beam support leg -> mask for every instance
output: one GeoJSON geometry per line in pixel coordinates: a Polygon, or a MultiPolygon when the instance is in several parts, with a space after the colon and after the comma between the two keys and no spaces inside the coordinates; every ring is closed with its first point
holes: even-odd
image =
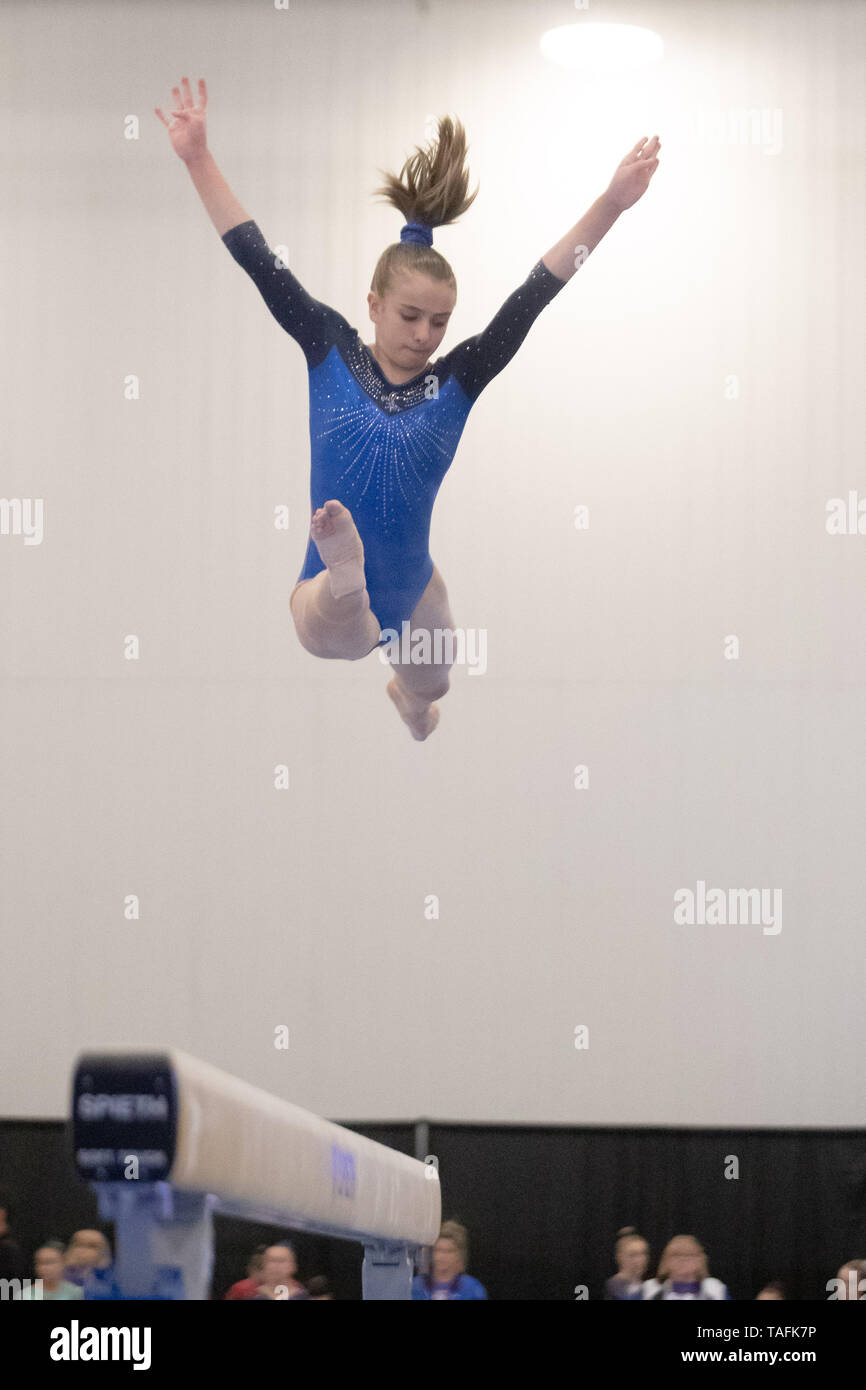
{"type": "Polygon", "coordinates": [[[414,1247],[403,1245],[365,1245],[362,1275],[362,1295],[364,1300],[411,1300],[411,1291],[414,1247]]]}
{"type": "Polygon", "coordinates": [[[213,1266],[213,1236],[212,1213],[216,1198],[208,1194],[174,1190],[166,1183],[127,1182],[99,1184],[98,1193],[100,1218],[114,1222],[116,1251],[114,1270],[115,1291],[108,1295],[125,1299],[208,1300],[213,1266]]]}

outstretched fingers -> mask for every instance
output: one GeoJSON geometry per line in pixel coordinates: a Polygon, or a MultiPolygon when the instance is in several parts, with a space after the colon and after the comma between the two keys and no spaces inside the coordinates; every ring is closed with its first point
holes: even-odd
{"type": "Polygon", "coordinates": [[[630,164],[640,160],[646,160],[656,156],[661,143],[658,135],[654,135],[648,143],[648,137],[642,137],[628,153],[623,160],[623,164],[630,164]]]}
{"type": "MultiPolygon", "coordinates": [[[[182,78],[183,100],[176,101],[176,105],[181,106],[185,109],[195,109],[196,103],[193,98],[191,86],[189,78],[185,76],[182,78]]],[[[198,84],[198,104],[201,109],[205,109],[207,104],[207,92],[205,80],[200,78],[198,84]]],[[[175,87],[174,92],[179,94],[175,87]]]]}
{"type": "MultiPolygon", "coordinates": [[[[172,117],[183,120],[188,118],[188,113],[197,109],[203,112],[207,107],[207,90],[205,78],[200,78],[198,82],[198,108],[194,102],[189,78],[185,76],[181,80],[181,87],[176,86],[171,89],[174,102],[174,108],[171,113],[172,117]]],[[[161,108],[156,107],[154,112],[167,128],[170,128],[170,122],[166,117],[161,108]]]]}
{"type": "MultiPolygon", "coordinates": [[[[174,109],[171,113],[172,118],[181,122],[185,122],[189,121],[191,114],[189,111],[181,109],[174,109]]],[[[171,123],[166,120],[160,108],[155,108],[156,113],[167,127],[171,130],[171,123]]]]}

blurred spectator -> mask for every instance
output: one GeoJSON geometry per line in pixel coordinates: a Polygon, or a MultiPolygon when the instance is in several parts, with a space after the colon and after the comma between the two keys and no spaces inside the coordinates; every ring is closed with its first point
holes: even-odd
{"type": "Polygon", "coordinates": [[[615,1256],[618,1272],[606,1281],[604,1296],[605,1300],[641,1300],[643,1296],[643,1285],[649,1260],[649,1246],[646,1240],[637,1233],[634,1227],[626,1227],[619,1230],[615,1250],[615,1256]]]}
{"type": "Polygon", "coordinates": [[[866,1301],[866,1260],[854,1259],[846,1262],[839,1270],[836,1277],[836,1288],[835,1295],[836,1299],[866,1301]]]}
{"type": "Polygon", "coordinates": [[[303,1284],[294,1277],[297,1272],[297,1262],[294,1248],[289,1241],[274,1244],[265,1248],[259,1286],[254,1299],[290,1300],[297,1295],[306,1295],[303,1284]]]}
{"type": "Polygon", "coordinates": [[[42,1293],[32,1286],[24,1290],[20,1296],[21,1300],[69,1301],[83,1298],[83,1290],[81,1286],[63,1279],[64,1261],[64,1244],[60,1241],[50,1241],[37,1249],[34,1255],[35,1278],[42,1280],[42,1293]]]}
{"type": "Polygon", "coordinates": [[[730,1297],[726,1286],[717,1279],[709,1277],[705,1250],[693,1236],[680,1235],[669,1241],[662,1254],[656,1278],[648,1280],[644,1285],[643,1300],[674,1300],[678,1299],[715,1300],[724,1300],[730,1297]]]}
{"type": "Polygon", "coordinates": [[[785,1286],[780,1280],[773,1280],[768,1283],[760,1290],[756,1296],[756,1300],[786,1300],[785,1286]]]}
{"type": "Polygon", "coordinates": [[[439,1236],[433,1248],[432,1259],[432,1271],[428,1274],[417,1274],[412,1281],[412,1300],[486,1300],[488,1296],[482,1284],[465,1272],[468,1261],[468,1233],[463,1225],[455,1221],[448,1221],[442,1225],[439,1236]]]}
{"type": "Polygon", "coordinates": [[[301,1292],[290,1295],[290,1301],[315,1301],[334,1300],[326,1280],[321,1276],[316,1276],[309,1280],[307,1286],[302,1288],[301,1292]]]}
{"type": "Polygon", "coordinates": [[[232,1285],[224,1296],[225,1300],[250,1300],[255,1298],[258,1294],[263,1265],[263,1257],[267,1247],[263,1245],[257,1247],[248,1261],[246,1278],[232,1285]]]}
{"type": "Polygon", "coordinates": [[[63,1277],[68,1281],[84,1287],[90,1275],[94,1272],[104,1271],[110,1268],[112,1261],[111,1251],[106,1237],[96,1229],[81,1229],[74,1234],[66,1250],[66,1266],[63,1277]]]}
{"type": "Polygon", "coordinates": [[[315,1276],[307,1281],[307,1294],[312,1301],[333,1301],[334,1297],[327,1280],[322,1276],[315,1276]]]}
{"type": "Polygon", "coordinates": [[[0,1279],[24,1279],[28,1277],[28,1264],[19,1246],[12,1234],[10,1224],[12,1216],[10,1198],[6,1192],[0,1192],[0,1279]]]}

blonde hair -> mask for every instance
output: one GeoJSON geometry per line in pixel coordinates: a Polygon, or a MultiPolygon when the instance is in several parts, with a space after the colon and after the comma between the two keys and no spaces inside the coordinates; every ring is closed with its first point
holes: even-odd
{"type": "Polygon", "coordinates": [[[669,1262],[671,1252],[674,1245],[682,1241],[688,1241],[695,1245],[700,1255],[700,1259],[697,1278],[702,1281],[709,1277],[708,1272],[706,1253],[698,1240],[690,1235],[679,1235],[672,1238],[665,1247],[660,1258],[657,1274],[657,1279],[662,1283],[670,1277],[669,1262]]]}
{"type": "Polygon", "coordinates": [[[446,1239],[452,1241],[456,1246],[460,1255],[464,1270],[468,1261],[468,1229],[456,1220],[450,1220],[443,1223],[437,1239],[446,1239]]]}
{"type": "MultiPolygon", "coordinates": [[[[458,118],[439,117],[437,133],[425,148],[416,145],[415,153],[405,161],[399,176],[383,171],[385,182],[373,193],[397,209],[407,221],[417,222],[433,228],[454,223],[471,205],[480,189],[467,196],[469,174],[464,165],[467,147],[465,130],[458,118]]],[[[405,271],[423,273],[438,281],[457,284],[452,268],[440,253],[424,243],[399,241],[388,246],[379,258],[373,274],[370,289],[382,298],[391,286],[395,275],[405,271]]]]}

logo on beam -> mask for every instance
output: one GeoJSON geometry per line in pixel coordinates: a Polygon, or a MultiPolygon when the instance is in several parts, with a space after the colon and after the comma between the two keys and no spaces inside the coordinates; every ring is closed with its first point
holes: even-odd
{"type": "Polygon", "coordinates": [[[331,1144],[331,1165],[332,1195],[355,1199],[357,1179],[355,1157],[351,1151],[343,1149],[338,1144],[331,1144]]]}

